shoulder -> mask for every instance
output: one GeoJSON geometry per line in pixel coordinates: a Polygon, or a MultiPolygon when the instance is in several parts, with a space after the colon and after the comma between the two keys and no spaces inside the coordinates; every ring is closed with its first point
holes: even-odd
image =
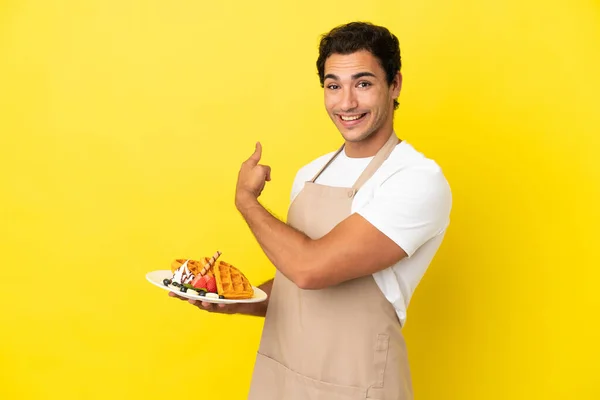
{"type": "Polygon", "coordinates": [[[440,166],[433,160],[420,153],[407,143],[401,142],[378,171],[371,184],[365,202],[355,210],[368,221],[400,246],[410,258],[426,241],[443,232],[449,224],[452,205],[452,195],[449,184],[440,166]]]}
{"type": "Polygon", "coordinates": [[[410,144],[406,142],[401,142],[382,166],[373,180],[371,188],[371,197],[367,207],[372,209],[374,213],[380,213],[388,217],[392,223],[395,218],[417,224],[435,222],[437,228],[445,226],[449,223],[449,217],[453,203],[451,187],[442,169],[438,163],[417,150],[410,144]]]}
{"type": "Polygon", "coordinates": [[[415,190],[420,193],[436,191],[440,194],[443,192],[450,194],[450,185],[440,165],[435,161],[413,147],[410,143],[404,141],[399,144],[386,161],[380,170],[381,173],[378,180],[379,186],[386,187],[391,187],[398,186],[407,189],[415,190]]]}

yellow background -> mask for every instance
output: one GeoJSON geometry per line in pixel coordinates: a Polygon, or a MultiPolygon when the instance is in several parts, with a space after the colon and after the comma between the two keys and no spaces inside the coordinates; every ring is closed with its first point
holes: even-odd
{"type": "Polygon", "coordinates": [[[454,193],[451,231],[412,300],[406,330],[417,399],[600,399],[599,364],[598,227],[600,223],[600,116],[600,4],[596,1],[399,1],[289,2],[272,0],[260,2],[70,0],[54,1],[0,1],[0,254],[1,260],[0,399],[164,399],[166,395],[243,400],[248,387],[263,320],[208,314],[173,299],[144,280],[146,271],[167,268],[173,258],[210,256],[218,248],[225,259],[241,267],[256,285],[274,273],[232,204],[238,166],[252,151],[255,140],[264,143],[264,162],[273,166],[273,178],[262,198],[265,205],[284,219],[293,175],[299,166],[339,145],[340,137],[324,112],[315,66],[318,36],[337,24],[360,18],[387,26],[401,38],[404,81],[396,123],[397,134],[443,166],[454,193]]]}

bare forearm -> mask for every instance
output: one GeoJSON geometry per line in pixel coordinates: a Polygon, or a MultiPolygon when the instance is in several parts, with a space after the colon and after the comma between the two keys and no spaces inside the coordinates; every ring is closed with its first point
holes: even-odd
{"type": "Polygon", "coordinates": [[[332,286],[351,279],[369,275],[395,264],[408,255],[400,246],[361,215],[354,213],[337,224],[326,234],[318,238],[313,239],[280,221],[261,205],[258,200],[267,182],[271,180],[271,167],[259,163],[263,147],[257,142],[254,153],[241,166],[236,187],[235,203],[266,255],[280,272],[302,289],[319,289],[332,286]]]}
{"type": "Polygon", "coordinates": [[[312,240],[304,234],[284,223],[272,215],[255,199],[249,198],[237,203],[238,208],[261,247],[274,266],[289,279],[300,286],[302,286],[308,272],[307,268],[311,265],[310,258],[312,240]]]}
{"type": "Polygon", "coordinates": [[[272,215],[259,203],[258,199],[266,183],[271,180],[270,174],[271,170],[269,166],[259,164],[262,152],[262,146],[257,142],[255,151],[241,166],[236,187],[235,203],[264,252],[276,268],[290,280],[300,287],[305,287],[311,277],[311,273],[306,268],[317,269],[313,262],[318,251],[313,251],[314,241],[299,231],[287,225],[272,215]]]}

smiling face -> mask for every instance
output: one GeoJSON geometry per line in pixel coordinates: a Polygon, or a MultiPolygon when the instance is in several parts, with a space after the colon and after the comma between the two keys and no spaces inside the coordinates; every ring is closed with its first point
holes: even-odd
{"type": "Polygon", "coordinates": [[[326,109],[330,117],[344,138],[348,142],[359,142],[376,135],[380,132],[391,133],[393,125],[394,100],[399,96],[401,85],[401,76],[399,72],[390,86],[387,81],[385,72],[376,58],[368,51],[364,50],[349,54],[333,54],[326,60],[324,70],[324,97],[326,109]]]}

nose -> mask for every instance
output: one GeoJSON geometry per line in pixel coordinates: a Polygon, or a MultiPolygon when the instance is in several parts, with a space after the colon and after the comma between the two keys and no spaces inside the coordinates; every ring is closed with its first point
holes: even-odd
{"type": "Polygon", "coordinates": [[[348,112],[353,110],[357,108],[358,104],[356,94],[352,88],[347,88],[343,90],[340,106],[343,112],[348,112]]]}

